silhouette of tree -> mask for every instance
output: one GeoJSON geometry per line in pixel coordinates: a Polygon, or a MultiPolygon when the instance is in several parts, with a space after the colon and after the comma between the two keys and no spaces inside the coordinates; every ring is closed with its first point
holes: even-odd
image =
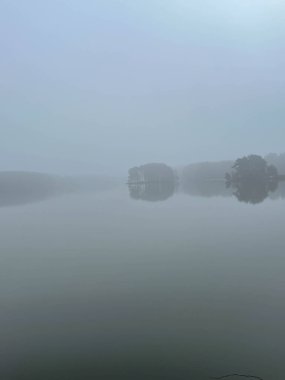
{"type": "Polygon", "coordinates": [[[233,166],[234,171],[230,174],[231,173],[226,173],[226,180],[236,182],[248,180],[252,180],[265,181],[274,180],[278,178],[278,172],[275,166],[267,164],[266,160],[260,156],[256,155],[251,155],[246,157],[240,158],[236,160],[233,166]]]}
{"type": "Polygon", "coordinates": [[[175,174],[173,169],[165,164],[161,163],[150,163],[140,166],[141,167],[136,167],[129,169],[129,183],[136,183],[141,182],[139,183],[162,182],[175,182],[176,180],[175,174]]]}
{"type": "Polygon", "coordinates": [[[275,166],[267,164],[266,160],[257,155],[251,155],[236,160],[233,166],[234,172],[225,174],[226,183],[227,187],[232,187],[234,190],[233,194],[236,196],[239,201],[255,204],[261,202],[268,197],[269,193],[275,191],[278,186],[278,172],[275,166]]]}
{"type": "Polygon", "coordinates": [[[149,163],[151,164],[146,164],[139,167],[136,167],[129,169],[129,177],[128,181],[129,191],[130,197],[134,199],[138,199],[150,201],[157,201],[164,200],[170,197],[174,194],[176,186],[176,177],[174,172],[172,168],[162,163],[149,163]]]}

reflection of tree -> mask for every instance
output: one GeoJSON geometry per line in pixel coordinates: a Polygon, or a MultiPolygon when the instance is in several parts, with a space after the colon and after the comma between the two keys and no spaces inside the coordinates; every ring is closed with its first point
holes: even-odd
{"type": "Polygon", "coordinates": [[[12,206],[31,203],[44,200],[54,196],[60,192],[59,181],[57,177],[53,177],[45,174],[24,172],[0,172],[0,207],[12,206]]]}
{"type": "Polygon", "coordinates": [[[222,161],[220,162],[206,162],[196,163],[188,165],[182,170],[181,175],[181,188],[183,192],[188,194],[192,196],[211,197],[216,196],[231,196],[231,191],[225,187],[224,180],[224,173],[229,170],[232,166],[234,162],[232,161],[222,161]]]}
{"type": "Polygon", "coordinates": [[[276,184],[267,184],[261,181],[251,180],[244,180],[232,185],[234,190],[233,194],[236,196],[239,201],[249,203],[255,204],[263,202],[269,195],[269,191],[275,191],[278,185],[278,181],[276,184]],[[275,188],[275,190],[272,189],[275,188]]]}
{"type": "Polygon", "coordinates": [[[194,196],[210,197],[217,196],[228,197],[233,195],[240,201],[254,204],[262,202],[265,198],[269,196],[273,199],[280,197],[285,197],[285,186],[280,181],[285,180],[285,176],[280,176],[275,166],[266,162],[262,157],[256,155],[246,156],[235,161],[207,162],[192,164],[178,170],[177,172],[165,164],[157,163],[148,164],[130,169],[128,182],[130,195],[133,199],[138,199],[152,201],[164,200],[170,197],[179,189],[185,193],[194,196]],[[178,172],[180,176],[180,184],[178,189],[176,176],[178,172]]]}
{"type": "Polygon", "coordinates": [[[226,197],[231,196],[232,193],[231,193],[230,189],[226,188],[225,184],[223,180],[187,180],[189,181],[184,181],[182,185],[182,191],[187,194],[192,196],[207,197],[226,197]]]}
{"type": "Polygon", "coordinates": [[[140,199],[150,201],[155,201],[164,200],[170,197],[174,194],[176,185],[176,178],[173,169],[166,165],[161,163],[152,163],[137,167],[131,168],[129,171],[129,178],[128,183],[130,195],[133,199],[140,199]]]}
{"type": "Polygon", "coordinates": [[[175,182],[154,182],[150,183],[133,184],[129,183],[129,189],[130,197],[134,199],[139,199],[149,201],[161,201],[165,200],[169,198],[174,194],[175,190],[175,182]]]}
{"type": "Polygon", "coordinates": [[[225,177],[227,186],[233,188],[233,193],[237,198],[240,201],[253,204],[260,203],[268,197],[270,192],[276,191],[278,184],[278,173],[276,168],[272,165],[268,165],[266,161],[262,157],[255,155],[251,155],[251,156],[240,158],[236,160],[233,166],[233,173],[226,173],[225,177]]]}

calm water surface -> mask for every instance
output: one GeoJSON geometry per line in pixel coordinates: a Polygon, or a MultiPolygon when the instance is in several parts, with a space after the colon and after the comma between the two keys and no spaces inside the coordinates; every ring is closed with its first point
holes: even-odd
{"type": "Polygon", "coordinates": [[[180,194],[163,202],[147,202],[130,199],[127,188],[122,187],[115,190],[92,194],[73,194],[20,206],[0,208],[0,234],[1,238],[0,279],[1,379],[6,380],[140,379],[202,380],[233,373],[251,374],[270,380],[284,380],[285,321],[285,232],[284,227],[285,201],[268,199],[257,205],[244,204],[231,197],[200,198],[180,194]]]}

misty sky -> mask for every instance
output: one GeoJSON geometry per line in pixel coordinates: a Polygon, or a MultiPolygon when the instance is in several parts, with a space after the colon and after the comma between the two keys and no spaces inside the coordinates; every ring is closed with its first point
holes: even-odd
{"type": "Polygon", "coordinates": [[[0,132],[1,170],[35,170],[62,173],[89,173],[124,174],[128,167],[151,161],[165,162],[174,166],[195,161],[234,158],[247,153],[285,152],[285,96],[285,2],[281,0],[56,0],[0,0],[0,132]]]}

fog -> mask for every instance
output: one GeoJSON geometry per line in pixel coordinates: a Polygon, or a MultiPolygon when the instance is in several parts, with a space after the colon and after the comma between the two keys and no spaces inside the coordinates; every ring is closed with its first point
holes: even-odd
{"type": "Polygon", "coordinates": [[[151,0],[137,1],[125,0],[93,1],[63,0],[40,2],[36,0],[2,0],[0,4],[0,39],[1,49],[0,72],[0,130],[1,170],[28,170],[66,174],[87,174],[91,173],[124,175],[130,166],[148,162],[166,162],[174,166],[199,161],[232,159],[252,152],[263,155],[284,150],[284,84],[285,6],[282,1],[248,0],[187,1],[183,0],[151,0]]]}
{"type": "Polygon", "coordinates": [[[285,168],[284,124],[285,120],[285,1],[276,0],[0,0],[0,341],[0,380],[193,380],[251,378],[262,380],[284,380],[285,302],[284,262],[285,168]]]}

